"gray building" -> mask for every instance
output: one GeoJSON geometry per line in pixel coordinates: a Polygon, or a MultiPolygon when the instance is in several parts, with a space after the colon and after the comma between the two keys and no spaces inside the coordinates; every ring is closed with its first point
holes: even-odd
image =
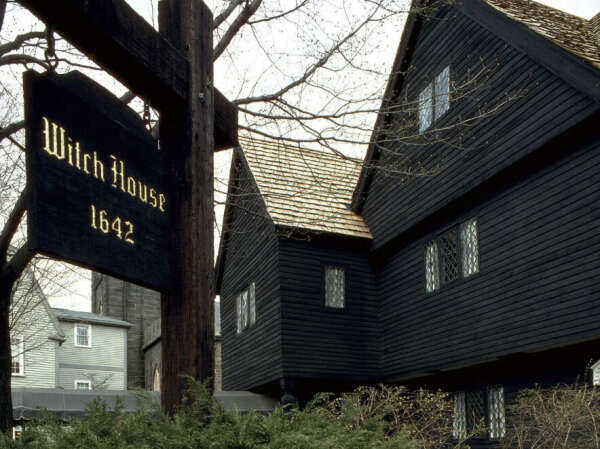
{"type": "MultiPolygon", "coordinates": [[[[160,341],[161,302],[159,293],[103,274],[93,273],[92,278],[92,311],[101,315],[132,323],[127,336],[127,388],[137,387],[155,391],[159,390],[162,365],[162,357],[160,341]]],[[[215,301],[215,391],[221,391],[221,348],[220,325],[220,303],[215,301]]]]}

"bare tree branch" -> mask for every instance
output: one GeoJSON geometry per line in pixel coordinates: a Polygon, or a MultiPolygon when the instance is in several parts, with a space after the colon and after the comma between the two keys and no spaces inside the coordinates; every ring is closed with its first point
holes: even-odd
{"type": "Polygon", "coordinates": [[[252,21],[248,21],[248,25],[255,25],[259,23],[262,23],[280,19],[290,14],[299,10],[307,4],[309,0],[303,0],[303,1],[295,6],[295,7],[276,15],[263,18],[252,21]]]}
{"type": "Polygon", "coordinates": [[[21,120],[21,121],[13,123],[3,128],[0,128],[0,141],[1,141],[5,138],[24,128],[25,124],[25,120],[21,120]]]}
{"type": "Polygon", "coordinates": [[[241,4],[245,0],[230,0],[230,2],[226,8],[218,15],[214,18],[213,25],[214,30],[219,27],[231,14],[235,9],[235,8],[241,4]]]}
{"type": "Polygon", "coordinates": [[[28,189],[25,189],[20,195],[7,220],[0,236],[0,263],[5,263],[9,245],[26,210],[27,206],[28,189]]]}
{"type": "Polygon", "coordinates": [[[4,55],[9,52],[20,49],[23,44],[28,40],[33,39],[42,39],[46,36],[44,32],[29,32],[16,36],[13,41],[0,45],[0,55],[4,55]]]}
{"type": "Polygon", "coordinates": [[[217,45],[214,50],[214,60],[216,60],[224,51],[238,32],[243,27],[256,11],[261,4],[263,0],[254,0],[250,3],[247,3],[231,25],[227,30],[217,45]]]}
{"type": "Polygon", "coordinates": [[[0,275],[1,277],[11,284],[15,282],[24,270],[33,257],[34,253],[28,250],[27,244],[18,249],[16,253],[4,267],[0,275]]]}

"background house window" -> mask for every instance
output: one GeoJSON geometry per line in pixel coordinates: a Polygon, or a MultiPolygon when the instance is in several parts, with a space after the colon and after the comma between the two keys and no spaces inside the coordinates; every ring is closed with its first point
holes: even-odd
{"type": "Polygon", "coordinates": [[[442,276],[443,283],[450,282],[458,278],[458,255],[457,234],[456,229],[454,229],[441,236],[440,241],[442,276]]]}
{"type": "Polygon", "coordinates": [[[243,330],[256,323],[256,307],[255,288],[255,284],[253,281],[250,285],[236,296],[236,310],[237,332],[239,335],[243,330]]]}
{"type": "Polygon", "coordinates": [[[433,82],[430,83],[420,92],[418,100],[419,111],[418,115],[419,129],[420,133],[429,128],[433,122],[443,116],[450,109],[450,70],[448,65],[436,76],[433,82]]]}
{"type": "Polygon", "coordinates": [[[11,343],[11,375],[24,375],[24,346],[22,337],[13,337],[11,343]]]}
{"type": "Polygon", "coordinates": [[[425,257],[426,291],[429,292],[433,292],[439,288],[439,269],[438,250],[436,242],[430,242],[426,248],[425,257]]]}
{"type": "Polygon", "coordinates": [[[503,386],[488,387],[487,397],[488,413],[488,430],[490,439],[499,439],[505,436],[505,418],[504,395],[503,386]]]}
{"type": "Polygon", "coordinates": [[[479,257],[478,242],[477,219],[473,218],[465,222],[461,226],[461,232],[460,232],[462,264],[462,269],[463,277],[467,277],[478,272],[479,270],[479,257]]]}
{"type": "Polygon", "coordinates": [[[75,380],[75,389],[78,390],[92,390],[91,380],[75,380]]]}
{"type": "Polygon", "coordinates": [[[345,302],[345,277],[344,268],[332,266],[327,266],[325,269],[325,306],[335,308],[344,308],[345,302]]]}
{"type": "Polygon", "coordinates": [[[76,324],[74,330],[75,334],[74,338],[75,346],[84,347],[91,347],[92,343],[91,338],[91,325],[81,324],[76,324]]]}
{"type": "Polygon", "coordinates": [[[154,369],[153,376],[153,391],[157,392],[160,391],[160,372],[158,367],[157,365],[154,369]]]}

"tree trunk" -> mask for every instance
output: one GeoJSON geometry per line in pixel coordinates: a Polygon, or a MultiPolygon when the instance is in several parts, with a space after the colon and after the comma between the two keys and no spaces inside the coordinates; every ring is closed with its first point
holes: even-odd
{"type": "Polygon", "coordinates": [[[7,280],[0,278],[0,432],[6,433],[10,431],[12,427],[12,413],[13,409],[12,405],[11,386],[11,351],[9,321],[10,297],[12,289],[12,285],[7,280]]]}

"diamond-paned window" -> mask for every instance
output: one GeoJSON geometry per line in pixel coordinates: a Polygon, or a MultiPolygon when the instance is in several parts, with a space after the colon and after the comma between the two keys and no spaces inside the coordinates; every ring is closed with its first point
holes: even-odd
{"type": "Polygon", "coordinates": [[[437,290],[439,287],[439,264],[437,242],[431,242],[426,246],[425,257],[425,267],[426,289],[427,293],[437,290]]]}
{"type": "Polygon", "coordinates": [[[493,387],[489,387],[487,393],[488,417],[488,423],[489,439],[499,439],[505,436],[505,417],[504,394],[504,390],[502,386],[495,386],[493,387]]]}
{"type": "Polygon", "coordinates": [[[332,266],[327,266],[325,269],[325,306],[335,308],[344,308],[345,302],[345,277],[344,268],[332,266]]]}
{"type": "Polygon", "coordinates": [[[458,278],[459,273],[458,268],[458,257],[457,234],[456,228],[441,236],[439,240],[440,245],[442,268],[442,279],[443,283],[450,282],[458,278]]]}
{"type": "Polygon", "coordinates": [[[248,288],[249,306],[249,319],[250,325],[252,325],[256,323],[256,307],[255,288],[255,284],[253,281],[248,288]]]}
{"type": "Polygon", "coordinates": [[[458,392],[453,395],[454,408],[453,419],[453,428],[452,432],[455,439],[460,439],[466,437],[467,424],[467,420],[465,394],[464,392],[458,392]]]}
{"type": "Polygon", "coordinates": [[[463,277],[467,277],[478,272],[479,270],[479,257],[478,238],[477,219],[474,218],[462,223],[460,233],[461,247],[462,271],[463,277]]]}
{"type": "Polygon", "coordinates": [[[485,400],[484,395],[482,391],[470,391],[466,393],[465,399],[466,397],[467,423],[467,429],[473,429],[478,426],[481,421],[485,419],[485,400]]]}
{"type": "Polygon", "coordinates": [[[242,310],[241,297],[241,293],[236,296],[236,313],[237,333],[241,333],[242,329],[242,310]]]}
{"type": "Polygon", "coordinates": [[[241,295],[241,315],[242,319],[241,326],[242,324],[242,329],[246,329],[247,328],[249,323],[248,316],[248,291],[246,288],[245,290],[241,292],[240,297],[241,295]]]}
{"type": "Polygon", "coordinates": [[[423,132],[431,126],[433,119],[433,87],[430,82],[423,90],[419,95],[419,132],[423,132]]]}
{"type": "Polygon", "coordinates": [[[448,65],[435,79],[434,88],[435,96],[434,101],[435,105],[434,112],[434,117],[437,121],[450,107],[450,70],[448,65]]]}

